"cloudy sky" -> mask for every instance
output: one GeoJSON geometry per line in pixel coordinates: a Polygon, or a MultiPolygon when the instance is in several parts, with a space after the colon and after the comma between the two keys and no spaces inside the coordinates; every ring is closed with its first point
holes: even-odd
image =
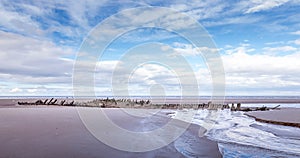
{"type": "MultiPolygon", "coordinates": [[[[159,28],[147,28],[134,30],[126,33],[119,37],[110,44],[100,57],[94,72],[95,76],[95,88],[97,95],[112,95],[113,73],[124,54],[130,50],[139,51],[142,57],[146,54],[150,56],[153,52],[135,47],[145,43],[156,42],[161,43],[161,53],[166,50],[171,54],[179,54],[185,57],[192,68],[199,86],[199,95],[211,95],[212,88],[211,73],[201,55],[201,51],[212,51],[220,54],[225,72],[226,95],[244,95],[253,96],[264,95],[287,96],[300,95],[300,13],[300,0],[247,0],[243,1],[230,0],[226,1],[216,0],[176,0],[172,1],[144,0],[137,1],[131,0],[110,1],[102,0],[98,1],[94,0],[67,1],[46,0],[36,1],[0,0],[0,57],[1,61],[0,74],[0,96],[14,96],[25,95],[29,96],[62,95],[73,95],[73,77],[74,63],[84,40],[89,36],[92,30],[114,14],[127,9],[150,6],[171,8],[184,14],[198,21],[207,31],[215,44],[216,48],[196,47],[174,33],[159,28]]],[[[138,66],[131,71],[128,79],[129,85],[128,89],[132,95],[149,95],[152,89],[164,90],[166,95],[179,95],[181,81],[172,67],[154,62],[150,62],[138,66]]],[[[102,30],[107,35],[113,34],[113,32],[102,30]]],[[[118,25],[107,26],[119,30],[118,25]]],[[[143,18],[151,17],[151,15],[143,15],[143,18]]],[[[127,23],[132,24],[130,18],[127,23]]]]}

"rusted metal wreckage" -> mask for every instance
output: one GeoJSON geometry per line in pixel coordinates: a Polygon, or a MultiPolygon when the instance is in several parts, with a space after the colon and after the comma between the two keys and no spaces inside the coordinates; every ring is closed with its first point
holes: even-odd
{"type": "Polygon", "coordinates": [[[59,104],[58,99],[51,98],[48,102],[48,99],[47,99],[44,101],[40,100],[40,99],[34,102],[18,102],[18,105],[53,105],[68,106],[74,106],[74,101],[69,102],[71,103],[66,102],[66,100],[59,101],[61,102],[59,104]]]}

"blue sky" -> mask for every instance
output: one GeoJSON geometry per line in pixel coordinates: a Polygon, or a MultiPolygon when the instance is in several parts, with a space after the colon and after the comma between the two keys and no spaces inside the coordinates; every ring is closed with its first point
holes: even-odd
{"type": "MultiPolygon", "coordinates": [[[[214,41],[223,61],[226,81],[226,95],[300,95],[300,81],[300,11],[300,0],[249,0],[241,1],[231,0],[227,1],[211,0],[192,0],[188,1],[178,0],[171,1],[147,0],[136,1],[132,0],[110,1],[83,0],[79,1],[33,1],[1,0],[0,5],[0,57],[1,61],[0,74],[0,96],[29,95],[72,95],[73,87],[72,83],[73,65],[82,42],[97,25],[107,18],[126,9],[150,6],[171,8],[197,20],[208,32],[214,41]]],[[[128,49],[140,44],[152,42],[158,42],[169,45],[173,51],[183,55],[191,65],[199,84],[200,95],[210,95],[212,89],[209,69],[205,66],[205,62],[196,51],[204,48],[196,48],[174,33],[159,29],[138,29],[127,33],[117,39],[108,47],[99,61],[99,65],[95,73],[96,95],[111,95],[111,84],[112,72],[120,59],[128,49]]],[[[132,95],[149,95],[149,87],[158,84],[164,85],[167,95],[178,95],[178,79],[169,68],[153,64],[139,66],[132,74],[130,91],[132,95]]]]}

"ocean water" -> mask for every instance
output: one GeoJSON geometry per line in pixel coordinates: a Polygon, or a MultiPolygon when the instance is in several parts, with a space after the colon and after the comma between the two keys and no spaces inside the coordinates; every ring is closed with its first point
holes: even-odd
{"type": "MultiPolygon", "coordinates": [[[[204,134],[210,139],[218,142],[219,149],[222,154],[224,158],[259,158],[264,157],[268,158],[279,157],[284,157],[293,158],[300,157],[300,128],[276,125],[261,123],[254,120],[254,119],[247,116],[242,112],[231,112],[230,110],[208,111],[210,110],[198,110],[196,116],[195,114],[192,123],[205,127],[208,131],[204,134]]],[[[184,148],[182,144],[178,150],[182,153],[189,153],[189,155],[184,155],[188,157],[193,157],[193,152],[192,154],[189,148],[190,144],[186,144],[186,148],[184,148]]],[[[176,111],[175,114],[183,112],[189,113],[189,109],[184,111],[176,111]]],[[[173,113],[170,117],[174,117],[173,113]]]]}

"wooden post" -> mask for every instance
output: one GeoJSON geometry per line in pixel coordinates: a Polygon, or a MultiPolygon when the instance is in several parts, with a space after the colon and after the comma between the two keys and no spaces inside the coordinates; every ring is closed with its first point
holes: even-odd
{"type": "Polygon", "coordinates": [[[241,103],[237,103],[237,107],[236,110],[240,111],[241,109],[241,103]]]}

